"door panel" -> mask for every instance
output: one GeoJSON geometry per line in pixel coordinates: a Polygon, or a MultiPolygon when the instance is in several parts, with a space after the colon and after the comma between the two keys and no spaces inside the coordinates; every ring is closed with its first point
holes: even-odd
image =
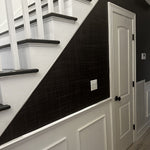
{"type": "Polygon", "coordinates": [[[118,97],[120,98],[115,100],[118,100],[113,102],[113,108],[114,118],[113,118],[116,130],[116,138],[117,150],[126,150],[133,142],[133,131],[132,127],[133,123],[132,110],[133,112],[132,104],[133,98],[132,89],[133,91],[132,82],[132,42],[133,26],[134,14],[124,9],[112,4],[111,7],[111,17],[109,18],[111,21],[110,32],[111,30],[111,43],[113,47],[113,57],[112,61],[113,65],[113,71],[114,77],[113,75],[114,85],[113,94],[118,97]]]}
{"type": "Polygon", "coordinates": [[[131,129],[130,124],[130,103],[127,104],[122,106],[119,108],[120,125],[120,136],[121,140],[126,134],[128,134],[129,131],[130,133],[130,127],[131,129]]]}
{"type": "Polygon", "coordinates": [[[123,27],[118,27],[118,54],[120,58],[119,59],[119,65],[118,72],[119,76],[118,80],[119,86],[118,84],[119,88],[119,95],[122,96],[129,94],[128,84],[129,82],[129,65],[128,67],[129,59],[128,55],[129,47],[129,30],[123,27]]]}

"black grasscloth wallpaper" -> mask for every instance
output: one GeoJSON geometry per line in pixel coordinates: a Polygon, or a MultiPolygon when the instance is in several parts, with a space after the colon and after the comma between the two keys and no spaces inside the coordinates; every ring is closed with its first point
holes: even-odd
{"type": "Polygon", "coordinates": [[[100,10],[102,9],[107,12],[106,4],[99,2],[91,13],[74,36],[61,55],[42,81],[33,93],[20,111],[7,128],[0,138],[0,145],[10,140],[29,132],[39,128],[56,120],[82,109],[93,104],[109,97],[109,73],[108,46],[107,13],[102,13],[100,10]],[[90,89],[90,80],[98,78],[98,90],[91,92],[90,89]]]}
{"type": "MultiPolygon", "coordinates": [[[[107,1],[108,0],[99,0],[99,2],[79,29],[72,39],[56,62],[36,89],[32,94],[21,110],[13,120],[5,131],[0,138],[0,145],[10,140],[29,132],[39,128],[56,120],[66,116],[79,110],[102,100],[109,97],[109,80],[108,35],[107,1]],[[90,93],[90,80],[98,78],[98,90],[90,93]]],[[[149,50],[150,46],[150,18],[150,7],[142,0],[109,0],[116,4],[134,12],[137,14],[137,82],[143,79],[150,80],[150,59],[143,61],[140,60],[140,52],[147,52],[147,57],[150,58],[150,54],[149,50]]]]}

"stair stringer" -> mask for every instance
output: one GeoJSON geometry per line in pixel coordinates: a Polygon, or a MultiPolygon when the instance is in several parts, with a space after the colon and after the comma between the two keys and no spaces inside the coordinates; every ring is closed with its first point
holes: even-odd
{"type": "Polygon", "coordinates": [[[77,17],[78,19],[77,23],[73,24],[68,23],[63,21],[58,21],[55,17],[53,20],[53,25],[55,26],[54,30],[56,39],[60,40],[61,44],[57,46],[46,44],[26,44],[22,46],[23,51],[27,54],[28,59],[30,60],[29,64],[34,68],[38,68],[40,72],[34,75],[32,74],[14,76],[2,78],[0,80],[1,89],[3,98],[3,103],[5,103],[11,105],[11,109],[7,111],[4,111],[0,113],[0,120],[2,120],[0,123],[0,135],[3,135],[2,134],[16,115],[23,106],[30,96],[35,89],[53,65],[62,52],[69,42],[80,26],[94,7],[98,1],[99,0],[94,0],[90,3],[85,1],[85,4],[84,1],[73,0],[73,15],[77,17]]]}

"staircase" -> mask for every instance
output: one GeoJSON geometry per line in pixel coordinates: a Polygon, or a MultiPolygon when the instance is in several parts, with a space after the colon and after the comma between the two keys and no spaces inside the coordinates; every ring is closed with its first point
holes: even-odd
{"type": "Polygon", "coordinates": [[[91,11],[98,1],[99,0],[53,0],[37,0],[29,2],[26,0],[22,0],[18,14],[14,15],[15,13],[12,6],[13,1],[5,0],[6,2],[7,19],[8,25],[5,20],[1,26],[0,33],[0,99],[0,120],[2,120],[0,123],[0,136],[2,134],[18,112],[22,107],[35,89],[53,65],[62,52],[85,19],[91,11]]]}

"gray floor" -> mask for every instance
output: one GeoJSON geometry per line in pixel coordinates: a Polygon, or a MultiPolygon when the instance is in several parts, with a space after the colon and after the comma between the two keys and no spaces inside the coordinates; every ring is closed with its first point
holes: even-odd
{"type": "Polygon", "coordinates": [[[150,128],[141,139],[140,139],[131,146],[128,150],[150,150],[150,128]]]}

